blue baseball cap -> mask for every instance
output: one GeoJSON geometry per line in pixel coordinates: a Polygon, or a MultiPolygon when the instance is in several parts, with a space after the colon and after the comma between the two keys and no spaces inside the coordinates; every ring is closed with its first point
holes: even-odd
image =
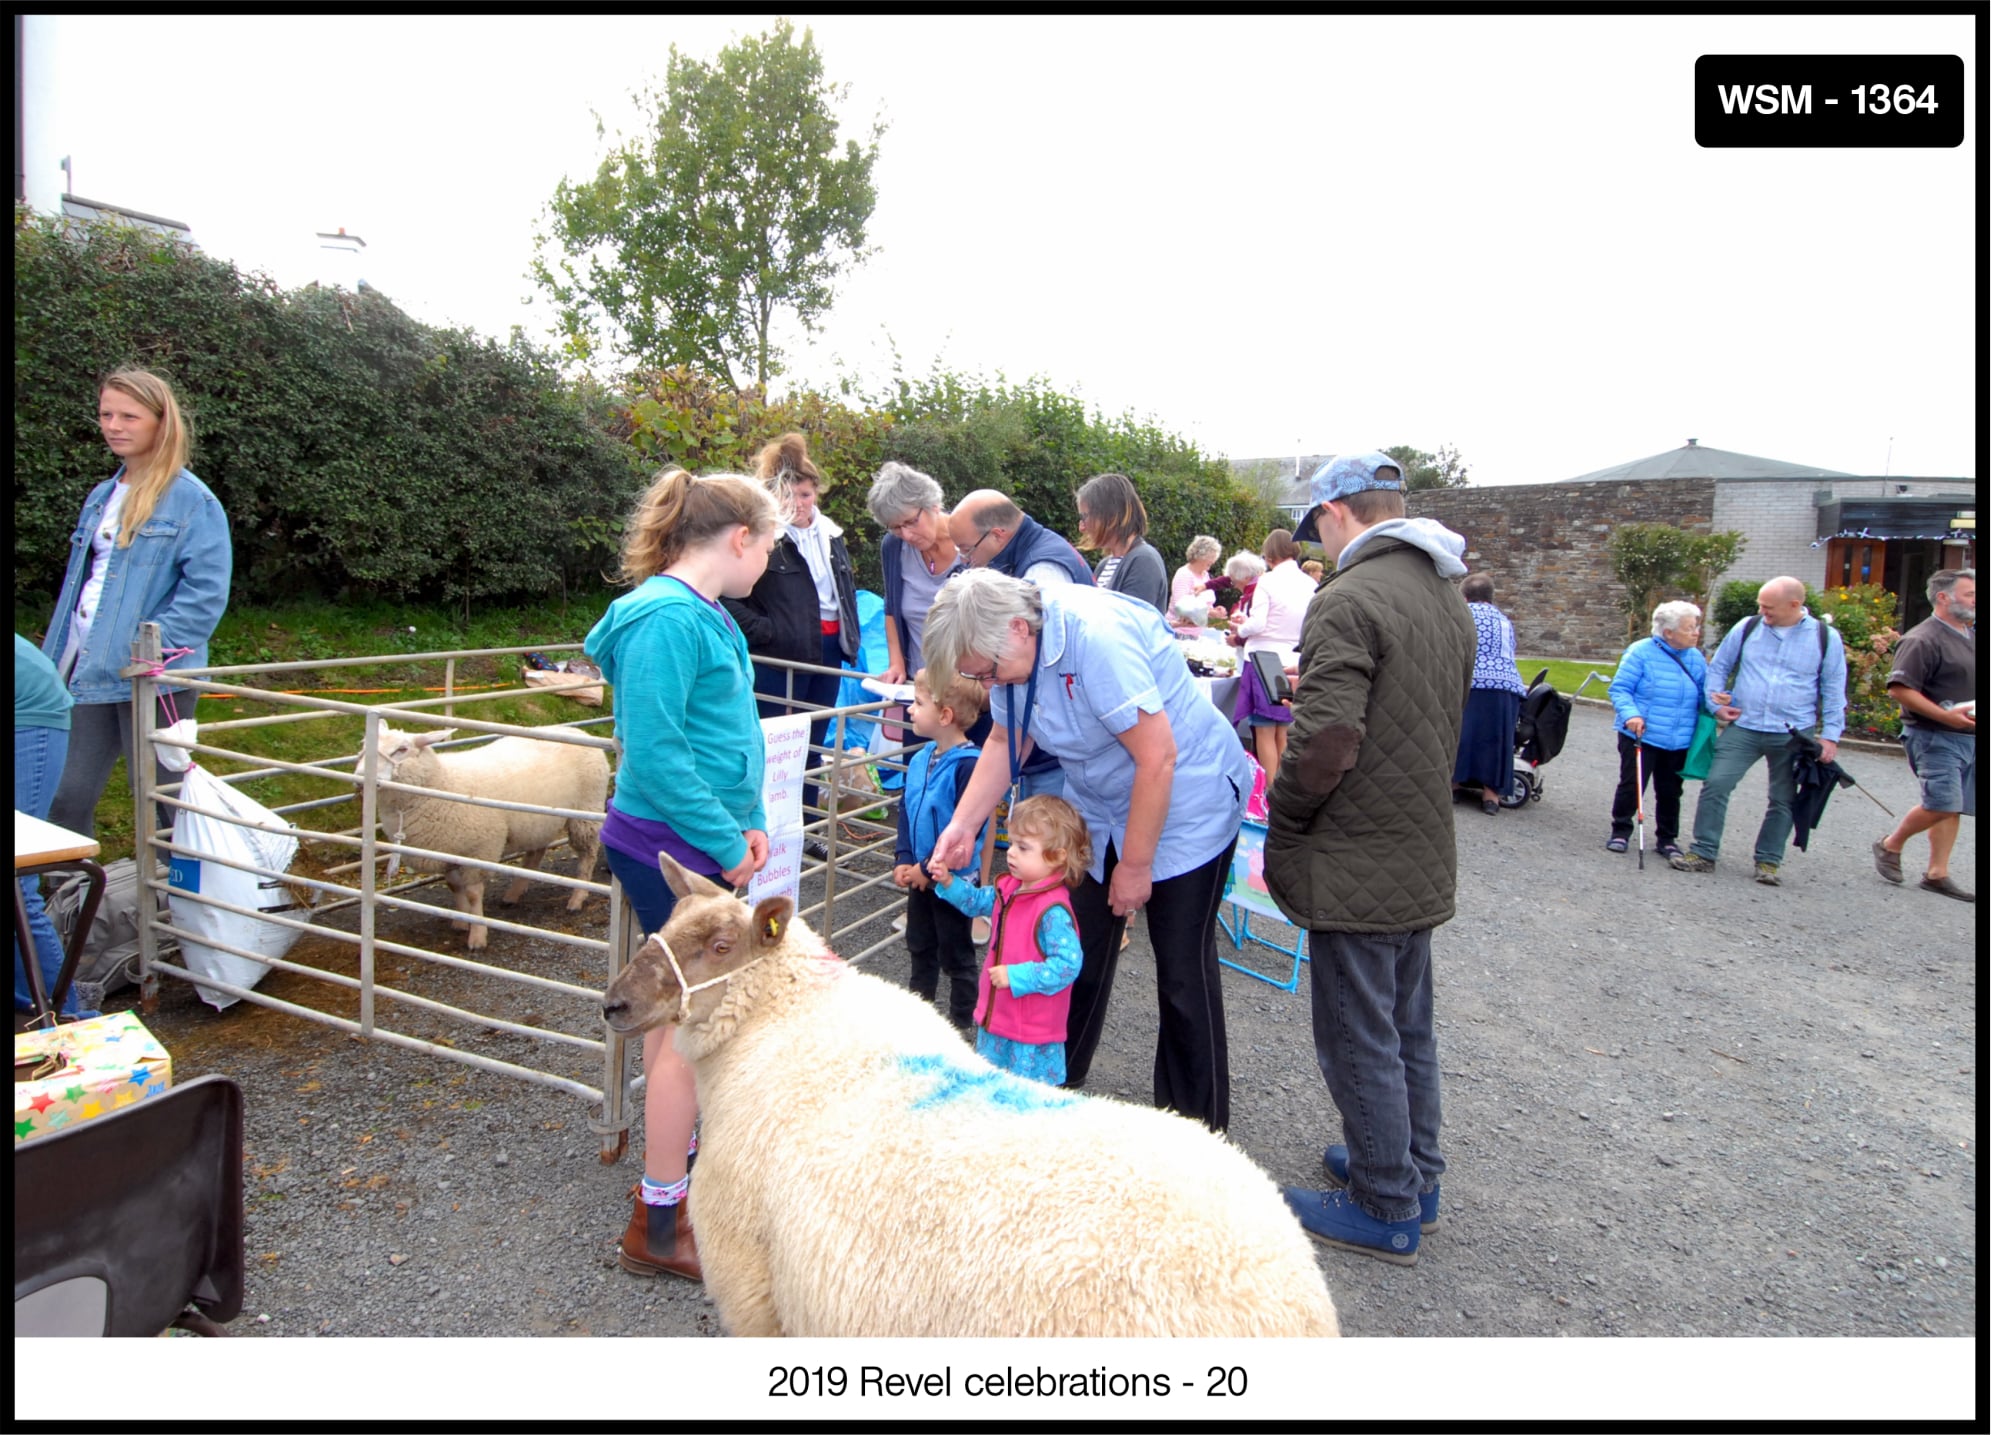
{"type": "Polygon", "coordinates": [[[1404,491],[1403,468],[1397,461],[1379,452],[1373,451],[1356,455],[1342,455],[1330,459],[1315,472],[1310,481],[1310,506],[1293,534],[1296,541],[1319,543],[1318,517],[1322,504],[1368,490],[1404,491]],[[1376,478],[1377,470],[1386,467],[1394,470],[1396,477],[1392,482],[1376,478]]]}

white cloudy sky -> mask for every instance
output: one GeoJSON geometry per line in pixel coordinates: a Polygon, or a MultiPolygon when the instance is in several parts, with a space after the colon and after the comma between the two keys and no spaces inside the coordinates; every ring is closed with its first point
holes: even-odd
{"type": "MultiPolygon", "coordinates": [[[[872,260],[849,280],[821,339],[794,350],[794,379],[825,382],[839,364],[879,381],[892,339],[908,367],[1043,375],[1111,411],[1130,408],[1233,457],[1453,442],[1481,483],[1549,481],[1679,446],[1683,441],[1862,473],[1975,473],[1974,144],[1953,150],[1715,151],[1692,143],[1692,62],[1703,53],[1961,53],[1973,94],[1972,17],[1711,15],[1133,19],[808,17],[832,78],[850,83],[849,132],[884,118],[872,260]]],[[[315,231],[342,226],[367,239],[366,277],[422,319],[546,335],[527,273],[536,217],[558,180],[591,173],[602,152],[592,110],[614,131],[635,124],[629,93],[659,76],[670,43],[703,55],[765,23],[757,18],[126,18],[28,20],[26,143],[31,202],[52,208],[71,155],[76,193],[188,221],[207,250],[292,284],[316,276],[315,231]]]]}

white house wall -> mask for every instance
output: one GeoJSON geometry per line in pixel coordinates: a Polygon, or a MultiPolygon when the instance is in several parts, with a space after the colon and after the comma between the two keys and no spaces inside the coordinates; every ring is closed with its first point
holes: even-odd
{"type": "Polygon", "coordinates": [[[1725,582],[1741,579],[1762,582],[1778,575],[1795,576],[1816,589],[1821,586],[1826,564],[1825,547],[1816,548],[1818,504],[1827,493],[1834,501],[1898,496],[1919,497],[1962,497],[1967,508],[1976,504],[1976,487],[1972,480],[1850,478],[1842,479],[1716,480],[1711,532],[1738,531],[1746,536],[1741,556],[1724,575],[1725,582]]]}

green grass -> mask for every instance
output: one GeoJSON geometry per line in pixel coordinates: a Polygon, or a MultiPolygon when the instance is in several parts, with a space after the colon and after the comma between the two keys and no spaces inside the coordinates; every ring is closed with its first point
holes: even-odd
{"type": "MultiPolygon", "coordinates": [[[[1618,660],[1581,661],[1546,659],[1516,658],[1524,683],[1529,682],[1544,665],[1549,669],[1548,681],[1561,693],[1572,696],[1577,694],[1578,688],[1592,671],[1601,673],[1607,682],[1615,672],[1618,660]]],[[[1608,696],[1606,682],[1592,682],[1583,695],[1602,699],[1608,696]]]]}
{"type": "MultiPolygon", "coordinates": [[[[437,609],[372,602],[345,604],[321,602],[232,609],[210,643],[213,666],[326,660],[331,658],[578,643],[614,596],[609,590],[591,600],[485,611],[465,625],[437,609]]],[[[444,662],[392,661],[381,664],[248,676],[231,681],[276,692],[290,688],[368,707],[442,696],[444,662]],[[343,692],[336,689],[380,689],[372,692],[343,692]]],[[[360,714],[332,714],[310,720],[203,736],[214,745],[250,755],[305,763],[358,752],[365,722],[360,714]]],[[[556,695],[538,695],[459,703],[457,716],[533,727],[610,713],[556,695]]],[[[133,806],[125,765],[121,760],[96,811],[96,833],[106,862],[133,855],[133,806]]],[[[241,783],[240,789],[269,807],[354,792],[350,783],[289,773],[241,783]]],[[[475,699],[481,686],[520,687],[519,657],[460,660],[453,675],[455,689],[475,699]]],[[[211,696],[199,698],[195,717],[204,724],[294,710],[261,700],[211,696]]],[[[353,801],[290,815],[292,821],[309,830],[334,831],[358,825],[360,805],[353,801]]],[[[310,843],[301,853],[301,865],[316,868],[352,859],[330,846],[310,843]]],[[[250,764],[202,755],[197,760],[218,776],[247,770],[250,764]]],[[[424,729],[452,725],[440,710],[424,729]]]]}

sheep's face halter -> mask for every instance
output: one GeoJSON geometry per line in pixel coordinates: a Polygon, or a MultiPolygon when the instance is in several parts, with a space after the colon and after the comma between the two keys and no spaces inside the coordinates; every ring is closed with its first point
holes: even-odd
{"type": "MultiPolygon", "coordinates": [[[[690,985],[687,981],[674,952],[661,933],[654,933],[647,938],[648,942],[657,945],[665,956],[679,989],[679,1009],[672,1021],[677,1025],[686,1023],[690,1009],[690,998],[693,993],[712,987],[725,984],[763,961],[771,954],[767,951],[740,966],[711,979],[690,985]]],[[[775,920],[768,924],[775,926],[775,920]]]]}

